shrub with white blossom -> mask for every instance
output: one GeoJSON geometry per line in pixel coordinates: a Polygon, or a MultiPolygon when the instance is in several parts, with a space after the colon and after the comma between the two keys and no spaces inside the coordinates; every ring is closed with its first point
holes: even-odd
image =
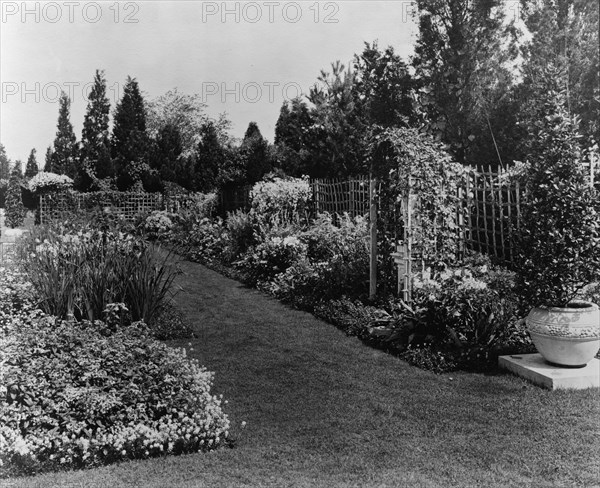
{"type": "Polygon", "coordinates": [[[158,237],[166,234],[172,230],[174,225],[173,220],[173,214],[162,210],[158,211],[153,211],[146,219],[144,225],[144,230],[154,237],[158,237]]]}
{"type": "Polygon", "coordinates": [[[40,172],[28,181],[29,189],[32,193],[46,193],[70,189],[73,185],[73,181],[70,177],[49,172],[40,172]]]}
{"type": "Polygon", "coordinates": [[[277,178],[260,181],[253,186],[250,195],[252,209],[261,220],[270,224],[282,224],[306,222],[308,218],[307,212],[312,196],[312,190],[307,177],[301,178],[277,178]]]}

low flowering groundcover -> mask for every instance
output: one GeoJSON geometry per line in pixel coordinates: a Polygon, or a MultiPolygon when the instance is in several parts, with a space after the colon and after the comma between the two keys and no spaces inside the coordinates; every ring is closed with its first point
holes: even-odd
{"type": "Polygon", "coordinates": [[[229,419],[222,409],[223,399],[211,394],[213,374],[185,355],[185,350],[171,348],[151,338],[144,323],[135,323],[110,334],[100,321],[65,321],[45,314],[35,307],[30,286],[15,268],[0,266],[0,477],[25,475],[54,470],[91,467],[124,460],[210,450],[229,443],[229,419]]]}

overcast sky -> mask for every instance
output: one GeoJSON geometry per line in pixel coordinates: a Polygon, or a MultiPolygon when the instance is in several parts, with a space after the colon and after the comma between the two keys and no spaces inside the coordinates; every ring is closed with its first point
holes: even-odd
{"type": "Polygon", "coordinates": [[[87,102],[86,94],[96,69],[105,70],[112,114],[127,75],[137,78],[146,99],[152,99],[176,87],[182,92],[201,95],[208,106],[207,113],[214,117],[225,111],[232,122],[232,136],[242,137],[249,122],[256,121],[264,136],[271,141],[282,101],[309,90],[322,70],[338,59],[348,66],[354,53],[362,51],[364,42],[378,41],[381,48],[392,45],[404,58],[411,53],[416,31],[410,16],[410,1],[325,1],[205,2],[201,1],[91,2],[27,2],[3,0],[1,4],[0,45],[0,78],[2,85],[2,104],[0,116],[0,138],[10,158],[26,160],[31,148],[37,148],[39,162],[43,164],[46,147],[53,142],[56,130],[59,89],[65,90],[72,97],[71,120],[79,140],[87,102]]]}

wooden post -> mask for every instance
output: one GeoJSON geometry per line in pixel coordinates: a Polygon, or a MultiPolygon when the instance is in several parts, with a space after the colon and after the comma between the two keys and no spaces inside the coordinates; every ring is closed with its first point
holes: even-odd
{"type": "Polygon", "coordinates": [[[370,211],[369,223],[370,229],[370,265],[369,296],[372,300],[376,297],[377,285],[377,253],[378,255],[377,246],[377,206],[375,198],[375,187],[376,183],[375,179],[371,176],[369,189],[370,211]]]}
{"type": "Polygon", "coordinates": [[[406,195],[406,208],[405,223],[404,244],[405,242],[404,252],[406,263],[405,267],[404,288],[404,299],[406,303],[410,303],[412,300],[412,262],[413,258],[412,254],[413,234],[413,225],[412,214],[413,210],[412,193],[412,178],[409,174],[408,181],[408,187],[406,195]]]}
{"type": "Polygon", "coordinates": [[[595,154],[591,152],[590,157],[590,186],[593,190],[594,184],[594,180],[595,160],[595,154]]]}
{"type": "Polygon", "coordinates": [[[466,237],[464,217],[463,190],[462,186],[459,185],[457,195],[457,203],[456,208],[457,214],[458,236],[458,244],[457,248],[458,252],[458,256],[461,261],[465,254],[465,243],[466,237]]]}

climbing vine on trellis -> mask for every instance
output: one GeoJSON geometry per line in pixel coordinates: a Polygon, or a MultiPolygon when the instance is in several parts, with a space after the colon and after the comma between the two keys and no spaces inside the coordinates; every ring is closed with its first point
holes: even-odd
{"type": "Polygon", "coordinates": [[[452,262],[457,258],[457,233],[459,229],[457,207],[457,190],[466,173],[462,165],[453,161],[451,157],[440,142],[414,128],[376,128],[373,132],[369,148],[372,176],[378,180],[378,244],[380,255],[382,286],[388,287],[394,279],[394,267],[391,257],[399,240],[410,237],[414,256],[431,266],[452,262]],[[411,216],[411,228],[406,228],[408,210],[411,216]]]}

